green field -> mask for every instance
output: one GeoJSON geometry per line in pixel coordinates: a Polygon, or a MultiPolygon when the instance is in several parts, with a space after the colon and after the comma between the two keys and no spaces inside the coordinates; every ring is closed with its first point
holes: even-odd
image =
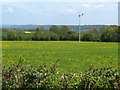
{"type": "Polygon", "coordinates": [[[118,43],[114,43],[106,42],[108,43],[102,42],[82,42],[79,44],[78,42],[74,41],[3,41],[2,44],[2,63],[4,64],[14,62],[14,63],[18,61],[20,56],[21,56],[25,59],[24,64],[25,65],[31,64],[35,66],[36,66],[40,63],[46,62],[45,63],[49,64],[55,63],[55,61],[59,59],[59,67],[60,71],[65,72],[70,72],[74,73],[78,71],[78,70],[82,72],[89,67],[89,65],[93,64],[95,67],[99,67],[114,66],[118,64],[118,43]]]}

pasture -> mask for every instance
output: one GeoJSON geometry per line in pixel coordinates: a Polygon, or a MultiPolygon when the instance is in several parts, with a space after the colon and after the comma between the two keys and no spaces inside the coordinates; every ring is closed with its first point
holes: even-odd
{"type": "Polygon", "coordinates": [[[114,66],[118,64],[118,43],[104,42],[81,42],[80,44],[76,41],[3,41],[2,44],[2,65],[4,65],[7,63],[16,63],[19,59],[20,55],[21,56],[25,59],[23,64],[26,66],[26,65],[31,64],[34,66],[36,66],[40,64],[45,62],[48,65],[55,63],[55,61],[59,59],[59,68],[58,68],[60,71],[65,73],[69,72],[74,73],[79,72],[77,71],[84,72],[89,66],[90,65],[94,65],[95,67],[99,67],[114,66]]]}

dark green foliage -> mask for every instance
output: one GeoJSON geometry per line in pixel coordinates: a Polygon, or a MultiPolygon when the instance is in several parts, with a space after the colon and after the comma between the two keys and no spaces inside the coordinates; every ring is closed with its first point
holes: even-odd
{"type": "MultiPolygon", "coordinates": [[[[71,40],[75,41],[79,39],[79,35],[78,32],[72,31],[68,28],[69,27],[64,25],[59,28],[58,26],[54,25],[48,30],[50,31],[45,30],[44,27],[39,27],[35,29],[37,30],[34,30],[30,33],[25,33],[24,30],[20,30],[16,32],[15,30],[9,30],[5,29],[4,32],[4,33],[8,33],[7,34],[3,34],[2,37],[3,37],[2,40],[8,41],[6,40],[14,41],[12,40],[25,41],[32,41],[30,40],[37,41],[52,41],[67,40],[71,40]]],[[[110,26],[106,29],[105,29],[104,25],[100,30],[95,30],[97,29],[90,30],[86,32],[81,32],[80,37],[81,35],[81,40],[84,41],[95,41],[110,42],[118,42],[120,41],[119,37],[120,37],[119,31],[120,33],[119,27],[117,26],[110,26]]]]}
{"type": "Polygon", "coordinates": [[[19,40],[21,41],[25,40],[24,37],[24,32],[23,31],[19,31],[18,34],[19,40]]]}
{"type": "Polygon", "coordinates": [[[82,38],[82,41],[91,41],[92,39],[92,34],[88,33],[85,33],[82,38]]]}
{"type": "Polygon", "coordinates": [[[119,78],[120,78],[118,71],[118,67],[112,67],[100,68],[96,68],[92,65],[90,66],[88,70],[85,71],[85,73],[73,73],[75,74],[69,73],[63,73],[63,74],[59,72],[57,68],[58,68],[58,61],[60,60],[57,60],[55,64],[53,64],[48,67],[45,63],[41,64],[37,67],[34,67],[30,65],[26,66],[23,67],[22,64],[24,60],[21,56],[20,59],[18,63],[16,64],[9,65],[3,66],[2,75],[2,88],[4,89],[13,88],[11,89],[20,88],[38,88],[45,89],[60,88],[69,89],[67,88],[80,89],[78,90],[85,89],[120,89],[120,82],[119,78]]]}
{"type": "Polygon", "coordinates": [[[57,41],[59,41],[59,35],[55,33],[53,33],[51,32],[50,40],[57,41]]]}
{"type": "Polygon", "coordinates": [[[105,29],[104,25],[98,32],[96,29],[91,30],[86,33],[83,33],[82,37],[80,38],[84,41],[96,41],[109,42],[119,42],[119,36],[118,35],[120,34],[118,34],[120,30],[119,31],[117,26],[110,26],[106,29],[105,29]]]}
{"type": "Polygon", "coordinates": [[[120,26],[118,26],[118,32],[117,30],[118,34],[118,42],[120,42],[120,26]]]}
{"type": "Polygon", "coordinates": [[[117,26],[109,26],[106,30],[102,32],[101,36],[100,40],[101,38],[101,41],[108,42],[119,42],[118,35],[118,33],[119,31],[117,26]]]}
{"type": "Polygon", "coordinates": [[[3,41],[7,41],[7,35],[2,35],[2,39],[3,41]]]}
{"type": "Polygon", "coordinates": [[[70,36],[70,40],[71,40],[75,41],[79,39],[79,36],[77,32],[72,31],[71,35],[70,36]]]}
{"type": "Polygon", "coordinates": [[[60,29],[60,34],[64,35],[69,31],[71,30],[66,26],[64,24],[60,29]]]}
{"type": "Polygon", "coordinates": [[[36,30],[34,34],[33,32],[33,36],[32,40],[39,41],[44,41],[48,40],[49,41],[50,40],[48,32],[46,31],[45,30],[42,26],[41,28],[36,28],[36,30]]]}
{"type": "Polygon", "coordinates": [[[54,25],[48,30],[51,32],[58,33],[59,31],[59,27],[55,25],[54,25]]]}
{"type": "Polygon", "coordinates": [[[16,32],[13,30],[9,30],[7,33],[7,37],[6,35],[7,39],[8,40],[13,40],[13,41],[18,39],[16,32]]]}
{"type": "Polygon", "coordinates": [[[91,40],[92,41],[100,41],[100,33],[95,29],[92,30],[88,32],[92,35],[91,40]]]}
{"type": "Polygon", "coordinates": [[[85,41],[100,41],[100,35],[101,31],[99,32],[95,29],[91,30],[86,33],[83,33],[82,40],[85,41]]]}
{"type": "Polygon", "coordinates": [[[43,32],[45,30],[43,26],[39,27],[41,28],[36,28],[36,31],[40,31],[43,32]]]}

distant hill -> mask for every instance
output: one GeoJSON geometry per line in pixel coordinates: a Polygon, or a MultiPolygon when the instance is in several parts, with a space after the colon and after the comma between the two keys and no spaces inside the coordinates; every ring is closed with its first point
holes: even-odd
{"type": "MultiPolygon", "coordinates": [[[[34,29],[35,29],[35,28],[43,26],[45,29],[45,30],[49,30],[49,28],[53,25],[2,25],[2,28],[7,29],[13,29],[17,30],[22,29],[31,29],[29,30],[34,29]]],[[[103,26],[105,26],[106,29],[109,25],[81,25],[81,30],[82,32],[87,31],[93,29],[97,29],[98,30],[103,26]]],[[[77,25],[65,25],[68,26],[70,30],[75,31],[77,31],[78,33],[79,29],[79,26],[77,25]]],[[[62,25],[56,25],[59,27],[64,26],[62,25]]]]}

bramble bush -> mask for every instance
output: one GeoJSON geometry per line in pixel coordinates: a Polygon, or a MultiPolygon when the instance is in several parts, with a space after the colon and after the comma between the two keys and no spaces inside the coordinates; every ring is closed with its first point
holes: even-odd
{"type": "Polygon", "coordinates": [[[48,67],[45,63],[41,64],[37,67],[34,67],[30,65],[26,66],[23,66],[22,64],[24,60],[21,56],[20,59],[18,63],[16,64],[11,64],[13,65],[8,64],[3,66],[2,73],[2,88],[5,89],[11,88],[13,89],[20,88],[24,88],[28,89],[33,88],[46,89],[61,88],[66,89],[70,88],[75,89],[101,89],[99,88],[108,89],[120,89],[120,82],[119,78],[120,78],[118,71],[118,66],[116,67],[97,68],[96,69],[93,65],[89,66],[89,69],[84,72],[86,73],[73,73],[75,74],[69,73],[65,73],[61,74],[58,70],[58,61],[60,60],[57,60],[55,64],[52,64],[48,67]]]}

